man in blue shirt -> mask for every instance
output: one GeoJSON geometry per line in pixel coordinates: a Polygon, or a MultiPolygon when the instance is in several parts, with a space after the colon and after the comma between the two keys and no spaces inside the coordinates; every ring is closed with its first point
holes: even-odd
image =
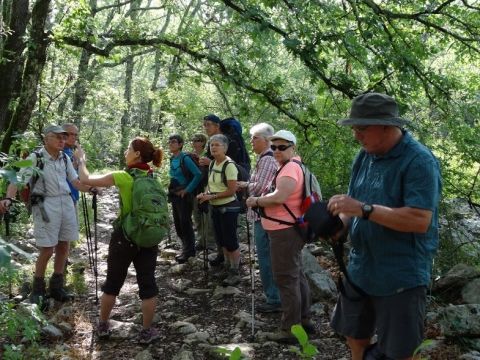
{"type": "Polygon", "coordinates": [[[328,204],[330,212],[341,217],[349,232],[352,245],[349,257],[348,271],[351,282],[361,289],[365,294],[358,294],[348,281],[344,282],[345,290],[339,297],[331,322],[332,329],[346,337],[354,360],[367,359],[412,359],[413,352],[422,343],[426,301],[426,289],[430,281],[432,260],[438,246],[438,204],[441,191],[441,179],[438,161],[428,149],[413,138],[403,127],[408,122],[399,116],[397,102],[385,94],[368,93],[356,97],[353,101],[349,118],[338,121],[340,125],[351,126],[355,138],[363,147],[354,161],[348,194],[333,195],[328,204]],[[371,337],[376,333],[378,337],[377,344],[370,345],[371,337]]]}
{"type": "MultiPolygon", "coordinates": [[[[71,123],[67,123],[61,126],[67,135],[65,142],[65,146],[63,151],[71,160],[75,170],[77,170],[78,166],[74,154],[79,136],[79,132],[78,128],[75,124],[71,123]]],[[[71,183],[67,178],[68,184],[70,188],[72,198],[76,208],[79,198],[79,192],[71,183]]]]}
{"type": "Polygon", "coordinates": [[[186,155],[183,151],[184,139],[179,135],[173,135],[169,137],[169,149],[172,156],[170,162],[170,172],[169,199],[171,203],[176,232],[182,243],[182,252],[176,256],[177,263],[185,263],[189,257],[195,256],[195,238],[192,221],[193,201],[194,197],[193,193],[202,178],[202,173],[190,156],[186,155]]]}

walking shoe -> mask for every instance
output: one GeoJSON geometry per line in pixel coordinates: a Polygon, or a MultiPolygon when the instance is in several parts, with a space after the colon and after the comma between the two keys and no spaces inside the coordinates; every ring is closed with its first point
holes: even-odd
{"type": "Polygon", "coordinates": [[[212,276],[212,277],[218,280],[222,281],[228,277],[229,275],[228,269],[225,267],[215,267],[211,274],[212,276]]]}
{"type": "Polygon", "coordinates": [[[290,332],[286,330],[279,330],[277,331],[272,333],[268,333],[267,336],[268,339],[280,343],[285,344],[289,344],[294,345],[292,344],[297,344],[298,342],[295,336],[290,332]]]}
{"type": "Polygon", "coordinates": [[[159,338],[159,334],[158,332],[155,328],[151,327],[147,329],[142,329],[139,335],[139,343],[142,344],[149,344],[153,342],[155,340],[159,338]]]}
{"type": "Polygon", "coordinates": [[[235,286],[239,284],[241,282],[241,278],[239,274],[239,270],[237,269],[229,269],[228,272],[228,276],[222,281],[222,285],[225,286],[235,286]]]}
{"type": "Polygon", "coordinates": [[[281,304],[280,304],[261,303],[257,305],[256,310],[260,313],[277,313],[282,311],[281,304]]]}
{"type": "Polygon", "coordinates": [[[107,322],[101,321],[100,320],[97,326],[97,335],[99,339],[104,340],[102,339],[107,339],[110,337],[111,333],[110,329],[109,328],[109,324],[107,320],[107,322]]]}
{"type": "Polygon", "coordinates": [[[210,266],[215,267],[220,265],[225,261],[224,256],[222,253],[221,255],[217,254],[217,255],[214,259],[210,260],[209,261],[210,266]]]}

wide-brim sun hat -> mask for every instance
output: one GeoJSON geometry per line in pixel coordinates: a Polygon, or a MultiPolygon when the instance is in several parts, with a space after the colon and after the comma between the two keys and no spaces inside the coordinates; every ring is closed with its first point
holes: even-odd
{"type": "Polygon", "coordinates": [[[409,123],[409,121],[399,116],[399,112],[398,105],[394,99],[388,95],[377,93],[367,93],[353,98],[350,114],[348,118],[342,119],[337,122],[340,125],[348,126],[357,125],[361,126],[374,125],[379,125],[396,126],[401,127],[409,123]]]}
{"type": "Polygon", "coordinates": [[[43,133],[45,135],[49,133],[62,134],[67,134],[69,133],[60,126],[56,125],[49,125],[44,128],[43,133]]]}
{"type": "Polygon", "coordinates": [[[291,142],[295,145],[296,145],[296,138],[294,134],[287,130],[279,130],[273,135],[267,138],[271,141],[282,139],[280,140],[285,140],[291,142]]]}

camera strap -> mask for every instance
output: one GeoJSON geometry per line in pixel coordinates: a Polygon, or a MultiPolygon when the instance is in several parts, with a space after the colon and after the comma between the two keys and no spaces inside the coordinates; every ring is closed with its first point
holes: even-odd
{"type": "Polygon", "coordinates": [[[342,295],[346,297],[349,301],[359,301],[365,297],[369,295],[355,284],[353,282],[348,274],[344,260],[344,243],[346,240],[346,235],[344,235],[336,241],[329,240],[336,260],[340,270],[343,274],[344,278],[353,290],[360,296],[352,296],[348,294],[345,289],[341,276],[338,280],[337,286],[342,295]]]}

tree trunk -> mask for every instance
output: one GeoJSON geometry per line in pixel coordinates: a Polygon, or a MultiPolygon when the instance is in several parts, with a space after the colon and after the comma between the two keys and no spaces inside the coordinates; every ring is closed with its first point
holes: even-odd
{"type": "MultiPolygon", "coordinates": [[[[128,145],[129,137],[128,125],[130,121],[131,113],[132,80],[133,79],[134,61],[134,56],[128,56],[126,63],[125,80],[124,99],[126,108],[121,119],[121,145],[119,157],[122,166],[125,166],[124,152],[128,145]]],[[[130,6],[130,10],[133,10],[139,7],[140,3],[140,0],[133,0],[130,6]]],[[[134,22],[137,16],[137,11],[130,11],[130,17],[134,22]]]]}
{"type": "Polygon", "coordinates": [[[89,63],[91,54],[88,50],[82,49],[82,51],[78,67],[77,79],[74,85],[74,91],[72,109],[73,122],[80,130],[81,124],[81,120],[85,103],[86,103],[88,93],[87,86],[90,82],[94,76],[89,75],[89,63]]]}
{"type": "MultiPolygon", "coordinates": [[[[154,76],[151,84],[150,91],[152,92],[156,92],[158,88],[158,81],[160,76],[160,72],[162,68],[160,58],[161,60],[162,53],[160,49],[157,49],[155,55],[155,61],[154,76]]],[[[152,127],[153,105],[155,100],[153,98],[149,97],[147,101],[147,108],[145,116],[145,120],[143,130],[151,131],[152,127]]]]}
{"type": "MultiPolygon", "coordinates": [[[[80,58],[77,75],[77,79],[74,85],[74,91],[72,109],[73,122],[80,130],[81,126],[84,106],[87,100],[88,90],[88,86],[95,76],[93,71],[91,71],[90,66],[90,62],[91,54],[87,49],[82,49],[82,52],[80,58]]],[[[96,9],[97,5],[97,0],[90,0],[89,3],[90,7],[92,10],[91,16],[94,17],[95,15],[94,9],[96,9]]]]}
{"type": "Polygon", "coordinates": [[[31,115],[37,99],[37,88],[46,60],[47,48],[50,42],[44,31],[46,22],[48,17],[51,0],[37,0],[34,5],[32,12],[32,20],[28,50],[19,100],[16,108],[1,145],[1,151],[8,152],[10,146],[12,142],[12,135],[16,132],[21,133],[25,131],[29,123],[31,115]]]}
{"type": "Polygon", "coordinates": [[[131,93],[134,64],[134,60],[133,57],[129,57],[126,62],[125,81],[124,99],[126,108],[125,109],[121,119],[121,146],[120,150],[119,159],[121,159],[122,168],[125,164],[123,154],[128,145],[129,137],[128,125],[130,121],[131,111],[131,93]]]}
{"type": "Polygon", "coordinates": [[[22,54],[25,48],[25,43],[24,38],[29,16],[29,0],[15,0],[13,1],[7,1],[2,4],[2,10],[6,10],[10,6],[10,11],[2,11],[3,16],[9,16],[4,18],[5,23],[10,31],[0,51],[0,110],[0,132],[5,131],[8,127],[8,121],[11,117],[12,111],[11,107],[14,100],[18,97],[21,86],[22,72],[24,61],[22,54]]]}

